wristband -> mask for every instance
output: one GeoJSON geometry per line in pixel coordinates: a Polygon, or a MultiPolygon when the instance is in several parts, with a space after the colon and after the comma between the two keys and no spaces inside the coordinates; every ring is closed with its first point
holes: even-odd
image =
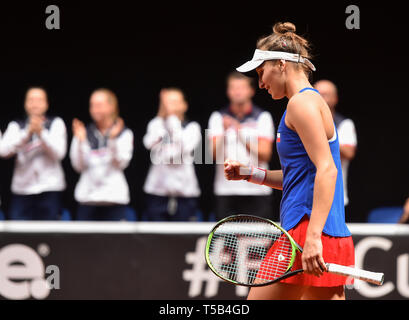
{"type": "Polygon", "coordinates": [[[267,174],[267,173],[266,169],[260,168],[258,168],[251,166],[250,170],[250,175],[247,181],[256,184],[263,185],[265,181],[267,174]]]}

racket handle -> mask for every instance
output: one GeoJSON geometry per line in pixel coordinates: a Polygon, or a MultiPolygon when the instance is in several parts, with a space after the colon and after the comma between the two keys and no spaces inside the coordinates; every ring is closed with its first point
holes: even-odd
{"type": "Polygon", "coordinates": [[[361,269],[349,267],[344,266],[330,263],[326,264],[328,272],[345,276],[350,276],[354,278],[358,279],[378,285],[382,285],[384,280],[384,273],[379,273],[367,271],[361,269]]]}

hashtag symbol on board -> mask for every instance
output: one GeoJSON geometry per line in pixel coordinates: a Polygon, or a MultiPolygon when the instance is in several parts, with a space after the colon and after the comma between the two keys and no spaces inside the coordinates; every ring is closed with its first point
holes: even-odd
{"type": "MultiPolygon", "coordinates": [[[[213,273],[207,266],[204,255],[207,239],[207,237],[200,237],[196,243],[196,247],[194,252],[188,252],[185,259],[187,263],[192,265],[191,269],[185,270],[183,272],[183,280],[190,282],[188,293],[189,297],[197,297],[202,293],[203,285],[204,283],[205,285],[204,297],[208,298],[216,296],[218,293],[220,279],[215,275],[213,273]]],[[[241,296],[245,296],[248,292],[248,288],[239,286],[236,286],[236,295],[241,296]]]]}

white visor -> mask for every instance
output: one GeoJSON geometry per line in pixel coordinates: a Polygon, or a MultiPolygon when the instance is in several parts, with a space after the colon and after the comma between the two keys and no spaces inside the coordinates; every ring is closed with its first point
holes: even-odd
{"type": "Polygon", "coordinates": [[[261,65],[265,61],[270,60],[274,60],[283,59],[283,60],[306,64],[314,72],[316,69],[312,63],[308,59],[303,57],[298,54],[291,53],[278,51],[268,51],[256,49],[253,56],[252,60],[245,63],[236,69],[238,71],[244,73],[249,72],[255,69],[261,65]]]}

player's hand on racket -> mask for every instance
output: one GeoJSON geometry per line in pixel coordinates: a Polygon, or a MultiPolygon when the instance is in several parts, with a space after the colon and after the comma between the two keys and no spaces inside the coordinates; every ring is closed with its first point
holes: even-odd
{"type": "Polygon", "coordinates": [[[238,180],[249,179],[250,169],[249,167],[244,165],[237,161],[236,160],[226,159],[224,163],[224,173],[227,180],[238,180]]]}
{"type": "Polygon", "coordinates": [[[327,270],[325,262],[322,255],[323,248],[322,245],[321,237],[315,236],[311,236],[307,234],[305,243],[303,247],[303,250],[301,258],[302,262],[302,267],[305,273],[314,275],[319,277],[327,270]]]}

